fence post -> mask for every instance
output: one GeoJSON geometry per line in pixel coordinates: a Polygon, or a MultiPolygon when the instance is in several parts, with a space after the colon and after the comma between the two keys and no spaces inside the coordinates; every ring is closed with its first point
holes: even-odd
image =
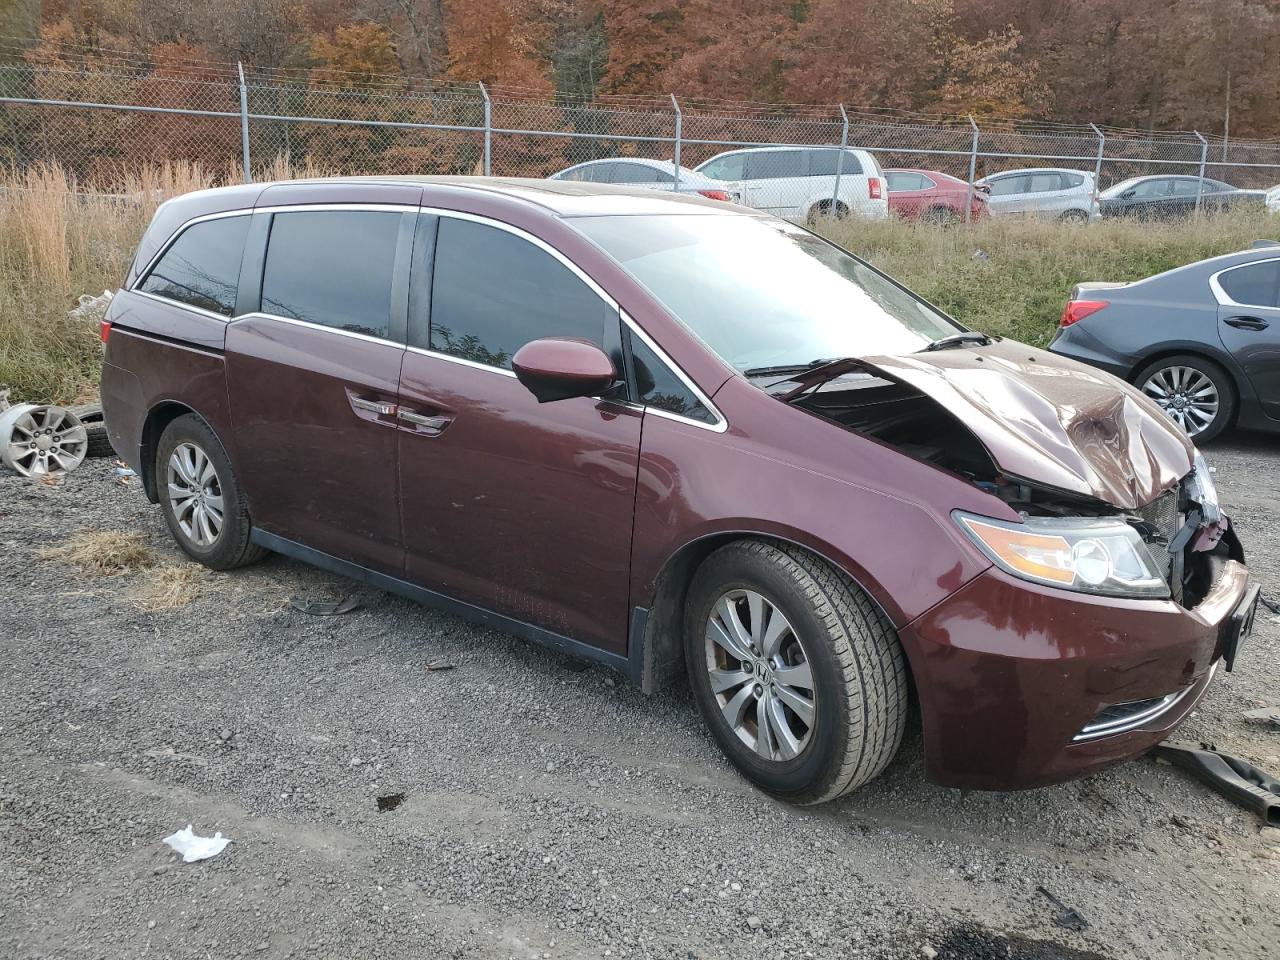
{"type": "Polygon", "coordinates": [[[968,118],[972,131],[972,136],[969,168],[967,198],[965,213],[965,224],[971,223],[977,157],[979,141],[979,129],[971,114],[968,118]]]}
{"type": "Polygon", "coordinates": [[[1197,215],[1200,213],[1201,208],[1208,149],[1208,141],[1197,131],[1192,131],[1201,144],[1201,158],[1200,158],[1195,211],[1197,215]]]}
{"type": "Polygon", "coordinates": [[[483,99],[484,129],[483,154],[483,176],[491,176],[492,128],[492,112],[491,101],[485,85],[481,80],[478,83],[483,99]]]}
{"type": "Polygon", "coordinates": [[[1098,138],[1098,150],[1095,164],[1094,179],[1095,177],[1094,191],[1096,195],[1100,190],[1100,174],[1105,153],[1105,136],[1101,130],[1094,124],[1090,123],[1090,127],[1098,138]]]}
{"type": "Polygon", "coordinates": [[[242,63],[237,61],[239,91],[243,178],[245,183],[252,183],[249,137],[249,120],[247,94],[247,88],[242,63]]]}
{"type": "MultiPolygon", "coordinates": [[[[846,110],[843,104],[839,104],[839,108],[842,119],[842,131],[836,168],[832,199],[828,213],[832,218],[837,215],[839,200],[839,192],[844,158],[848,142],[849,123],[846,110]]],[[[887,182],[883,187],[887,195],[887,182]]]]}
{"type": "Polygon", "coordinates": [[[671,93],[670,97],[675,114],[674,146],[673,157],[674,174],[673,191],[678,191],[680,182],[682,130],[682,111],[675,96],[671,93]]]}

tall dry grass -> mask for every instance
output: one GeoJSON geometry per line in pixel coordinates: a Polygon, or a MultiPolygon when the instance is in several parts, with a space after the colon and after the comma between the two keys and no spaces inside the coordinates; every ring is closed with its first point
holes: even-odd
{"type": "MultiPolygon", "coordinates": [[[[1243,248],[1255,239],[1280,237],[1280,220],[1262,211],[1240,212],[1183,223],[1155,224],[1105,222],[1078,228],[1032,221],[998,220],[947,229],[896,222],[821,224],[818,230],[890,273],[970,326],[1037,344],[1048,342],[1070,287],[1082,280],[1132,280],[1202,258],[1243,248]]],[[[116,289],[125,274],[137,242],[159,203],[171,196],[239,179],[236,168],[213,170],[184,162],[119,171],[113,193],[84,193],[64,170],[52,165],[0,173],[0,382],[14,386],[14,399],[70,402],[94,395],[102,356],[96,328],[66,316],[80,295],[116,289]]],[[[316,166],[295,167],[282,157],[260,179],[320,176],[325,172],[316,166]]]]}

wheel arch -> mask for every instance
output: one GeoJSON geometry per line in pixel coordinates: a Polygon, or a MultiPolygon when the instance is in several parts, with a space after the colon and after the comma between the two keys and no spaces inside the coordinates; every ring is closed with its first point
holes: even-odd
{"type": "MultiPolygon", "coordinates": [[[[888,598],[882,587],[870,579],[864,571],[850,571],[849,564],[837,561],[837,551],[779,533],[747,529],[732,529],[704,534],[686,543],[673,552],[660,569],[641,630],[634,630],[630,642],[641,644],[640,681],[643,692],[651,694],[670,685],[684,672],[683,641],[683,621],[689,588],[699,567],[715,551],[733,542],[754,540],[801,550],[820,560],[846,576],[871,599],[898,633],[903,625],[903,613],[884,601],[888,598]]],[[[909,681],[914,694],[914,680],[909,652],[903,646],[909,681]]]]}
{"type": "Polygon", "coordinates": [[[140,463],[141,469],[140,474],[144,491],[151,503],[159,503],[159,492],[156,486],[155,475],[155,459],[160,437],[168,425],[179,417],[188,414],[199,416],[198,412],[182,402],[172,400],[164,400],[155,404],[150,408],[144,421],[139,444],[140,463]]]}

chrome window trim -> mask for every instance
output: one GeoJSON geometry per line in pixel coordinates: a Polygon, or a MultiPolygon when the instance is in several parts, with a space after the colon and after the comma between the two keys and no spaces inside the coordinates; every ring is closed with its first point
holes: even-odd
{"type": "Polygon", "coordinates": [[[1226,273],[1256,265],[1280,261],[1280,257],[1266,257],[1226,267],[1215,272],[1209,277],[1209,286],[1218,304],[1222,306],[1237,307],[1245,309],[1277,309],[1277,307],[1258,304],[1247,304],[1236,301],[1229,296],[1221,285],[1219,278],[1226,273]]]}
{"type": "Polygon", "coordinates": [[[717,421],[713,425],[646,405],[637,405],[653,415],[722,434],[728,430],[728,421],[710,399],[652,338],[647,334],[595,280],[559,250],[525,230],[499,220],[467,212],[421,205],[335,201],[322,203],[273,205],[224,211],[198,216],[183,222],[148,263],[129,291],[158,301],[201,312],[228,324],[254,318],[273,320],[306,327],[379,344],[389,344],[415,353],[514,378],[514,371],[461,358],[428,348],[409,346],[403,343],[263,311],[255,311],[230,318],[176,301],[143,292],[137,289],[170,246],[191,226],[204,221],[262,213],[338,211],[363,210],[394,212],[415,212],[470,221],[499,229],[521,238],[541,249],[567,268],[601,298],[692,393],[717,421]]]}
{"type": "Polygon", "coordinates": [[[407,348],[403,342],[343,329],[311,321],[278,315],[263,311],[254,311],[232,318],[228,323],[233,324],[252,319],[264,319],[317,330],[381,345],[389,345],[403,350],[407,348]]]}
{"type": "Polygon", "coordinates": [[[180,301],[174,300],[155,294],[135,288],[130,288],[125,292],[168,306],[176,307],[193,312],[198,315],[210,318],[225,324],[232,322],[233,317],[180,301]]]}

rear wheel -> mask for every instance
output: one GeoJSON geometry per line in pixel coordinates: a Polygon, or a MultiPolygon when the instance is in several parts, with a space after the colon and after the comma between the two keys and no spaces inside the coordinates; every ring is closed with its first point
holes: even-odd
{"type": "Polygon", "coordinates": [[[834,799],[872,780],[890,762],[902,741],[908,703],[905,661],[893,627],[871,599],[838,570],[797,548],[760,541],[738,541],[712,553],[695,574],[686,609],[685,648],[688,671],[703,717],[719,746],[743,775],[769,793],[796,803],[817,803],[834,799]]]}
{"type": "Polygon", "coordinates": [[[1060,215],[1059,221],[1065,224],[1076,225],[1082,225],[1088,222],[1088,215],[1085,211],[1074,209],[1066,211],[1060,215]]]}
{"type": "Polygon", "coordinates": [[[844,220],[848,218],[850,210],[845,203],[837,201],[833,207],[830,200],[823,200],[811,207],[807,216],[807,223],[812,226],[824,219],[831,218],[838,220],[844,220]]]}
{"type": "Polygon", "coordinates": [[[206,422],[193,414],[179,416],[166,426],[159,441],[154,465],[156,486],[166,521],[177,543],[189,556],[212,569],[225,570],[249,564],[261,558],[266,551],[250,542],[251,525],[245,502],[222,444],[206,422]]]}
{"type": "Polygon", "coordinates": [[[1134,380],[1139,389],[1159,406],[1197,443],[1207,442],[1220,434],[1233,421],[1236,405],[1235,389],[1229,374],[1217,363],[1195,355],[1176,355],[1153,362],[1140,370],[1134,380]]]}

